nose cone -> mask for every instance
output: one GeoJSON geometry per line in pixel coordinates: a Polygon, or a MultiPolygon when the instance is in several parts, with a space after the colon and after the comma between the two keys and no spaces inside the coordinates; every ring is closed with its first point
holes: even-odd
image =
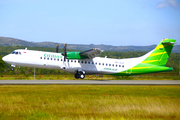
{"type": "Polygon", "coordinates": [[[5,56],[1,59],[5,62],[7,61],[7,56],[5,56]]]}

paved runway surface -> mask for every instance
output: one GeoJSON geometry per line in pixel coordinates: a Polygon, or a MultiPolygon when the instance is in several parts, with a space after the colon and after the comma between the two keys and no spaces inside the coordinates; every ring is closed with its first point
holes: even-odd
{"type": "Polygon", "coordinates": [[[75,85],[180,85],[180,80],[0,80],[0,85],[43,85],[58,84],[75,85]]]}

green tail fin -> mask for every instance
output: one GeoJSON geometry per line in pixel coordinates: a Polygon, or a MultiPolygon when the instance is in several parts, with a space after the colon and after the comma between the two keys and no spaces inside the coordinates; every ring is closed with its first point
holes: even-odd
{"type": "Polygon", "coordinates": [[[165,39],[161,41],[149,56],[143,61],[140,63],[146,63],[156,65],[165,66],[167,62],[170,55],[172,49],[176,40],[172,39],[165,39]]]}

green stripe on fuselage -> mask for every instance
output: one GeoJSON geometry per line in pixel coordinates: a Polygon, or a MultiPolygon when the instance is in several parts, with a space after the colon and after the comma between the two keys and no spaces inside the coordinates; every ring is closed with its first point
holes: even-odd
{"type": "Polygon", "coordinates": [[[110,75],[115,75],[126,76],[137,75],[142,74],[155,73],[159,72],[172,71],[173,69],[169,67],[161,66],[154,65],[145,63],[140,63],[134,67],[118,73],[112,74],[110,75]]]}

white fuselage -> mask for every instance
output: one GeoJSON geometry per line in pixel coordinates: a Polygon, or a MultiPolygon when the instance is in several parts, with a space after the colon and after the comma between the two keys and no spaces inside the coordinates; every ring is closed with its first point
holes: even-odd
{"type": "Polygon", "coordinates": [[[92,59],[80,59],[82,60],[74,59],[66,59],[66,61],[64,61],[64,56],[61,55],[61,53],[46,52],[30,50],[18,49],[19,50],[15,50],[14,53],[8,55],[4,57],[3,58],[4,61],[14,66],[34,67],[36,68],[55,69],[59,70],[63,69],[68,72],[73,73],[74,73],[78,70],[79,71],[85,71],[85,74],[111,74],[121,72],[129,69],[136,65],[145,59],[151,52],[150,52],[143,56],[142,57],[125,59],[116,59],[108,58],[96,57],[92,59]]]}

